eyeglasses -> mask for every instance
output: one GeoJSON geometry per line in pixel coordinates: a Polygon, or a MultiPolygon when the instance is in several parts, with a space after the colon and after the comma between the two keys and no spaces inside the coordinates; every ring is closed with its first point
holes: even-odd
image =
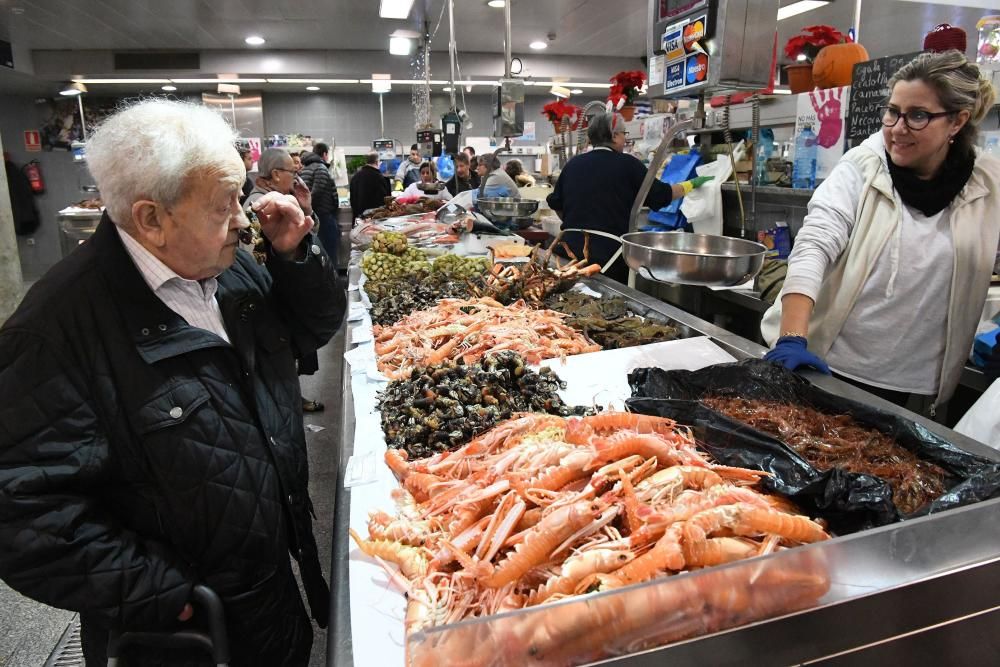
{"type": "Polygon", "coordinates": [[[882,124],[886,127],[894,127],[901,118],[909,129],[918,131],[924,129],[934,119],[938,117],[953,115],[956,111],[931,112],[920,110],[915,110],[904,113],[897,109],[884,105],[881,109],[882,124]]]}

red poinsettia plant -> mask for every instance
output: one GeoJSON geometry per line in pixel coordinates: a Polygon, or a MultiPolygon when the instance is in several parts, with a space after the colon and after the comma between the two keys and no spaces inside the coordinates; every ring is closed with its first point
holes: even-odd
{"type": "Polygon", "coordinates": [[[820,50],[826,46],[843,43],[851,41],[849,37],[832,27],[825,25],[815,25],[804,27],[802,33],[789,39],[784,48],[785,56],[794,61],[799,60],[799,56],[805,56],[805,62],[813,62],[820,50]]]}
{"type": "Polygon", "coordinates": [[[609,93],[608,100],[616,109],[622,100],[624,105],[632,105],[640,91],[646,83],[647,77],[645,72],[640,70],[635,71],[623,71],[616,74],[610,79],[612,86],[609,93]]]}
{"type": "Polygon", "coordinates": [[[576,129],[582,112],[581,108],[574,105],[563,100],[556,100],[543,106],[542,112],[551,122],[560,123],[564,117],[570,117],[570,129],[576,129]]]}

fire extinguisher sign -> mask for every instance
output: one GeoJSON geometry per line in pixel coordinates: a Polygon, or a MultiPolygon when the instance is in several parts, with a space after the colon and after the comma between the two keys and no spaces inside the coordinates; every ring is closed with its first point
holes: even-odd
{"type": "Polygon", "coordinates": [[[41,152],[41,141],[40,132],[36,130],[27,130],[23,132],[25,149],[28,152],[41,152]]]}

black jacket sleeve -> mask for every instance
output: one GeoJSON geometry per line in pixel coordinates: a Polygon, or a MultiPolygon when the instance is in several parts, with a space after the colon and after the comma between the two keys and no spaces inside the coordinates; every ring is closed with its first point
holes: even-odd
{"type": "Polygon", "coordinates": [[[90,390],[73,364],[59,361],[52,347],[37,334],[14,329],[0,333],[0,553],[0,577],[15,590],[44,603],[90,615],[104,625],[135,629],[169,628],[189,598],[194,574],[168,547],[122,527],[101,500],[101,489],[121,481],[114,478],[115,456],[88,395],[90,390]]]}
{"type": "MultiPolygon", "coordinates": [[[[658,178],[653,180],[650,190],[646,197],[644,204],[654,211],[656,211],[670,204],[673,199],[672,186],[663,182],[658,178]]],[[[631,176],[637,193],[647,173],[647,168],[637,158],[630,161],[631,176]]]]}
{"type": "Polygon", "coordinates": [[[547,205],[553,210],[558,212],[564,210],[563,193],[563,179],[560,177],[557,181],[553,190],[546,198],[547,205]]]}
{"type": "Polygon", "coordinates": [[[337,276],[334,262],[329,259],[315,235],[311,232],[303,240],[305,258],[301,261],[286,261],[271,255],[267,262],[267,269],[273,281],[271,289],[276,303],[292,333],[294,344],[299,356],[311,353],[326,344],[339,328],[343,320],[347,307],[346,293],[337,276]]]}

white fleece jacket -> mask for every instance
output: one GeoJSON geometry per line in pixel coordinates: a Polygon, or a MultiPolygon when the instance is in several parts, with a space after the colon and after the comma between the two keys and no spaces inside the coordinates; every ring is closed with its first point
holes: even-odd
{"type": "MultiPolygon", "coordinates": [[[[1000,240],[1000,163],[988,156],[978,156],[970,181],[947,209],[930,218],[903,205],[891,183],[881,133],[874,134],[860,146],[848,152],[811,199],[804,225],[796,240],[782,294],[801,292],[816,302],[809,328],[809,348],[829,361],[834,369],[874,386],[935,396],[938,404],[948,399],[954,391],[971,343],[988,288],[993,259],[1000,240]]],[[[781,307],[780,298],[762,320],[762,335],[772,345],[779,334],[781,307]]]]}

